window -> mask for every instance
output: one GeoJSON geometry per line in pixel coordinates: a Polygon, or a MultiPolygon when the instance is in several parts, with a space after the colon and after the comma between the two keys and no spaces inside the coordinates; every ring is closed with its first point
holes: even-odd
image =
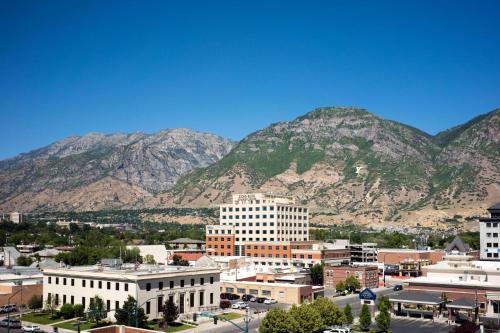
{"type": "Polygon", "coordinates": [[[86,298],[84,297],[81,298],[81,303],[84,309],[85,309],[86,305],[86,298]]]}
{"type": "Polygon", "coordinates": [[[108,311],[111,310],[111,302],[112,301],[108,300],[106,302],[106,308],[108,311]]]}
{"type": "Polygon", "coordinates": [[[190,280],[190,285],[193,286],[195,285],[195,280],[193,279],[190,280]]]}
{"type": "Polygon", "coordinates": [[[56,284],[59,284],[59,279],[57,276],[55,282],[56,280],[56,284]]]}
{"type": "Polygon", "coordinates": [[[214,300],[213,298],[215,298],[213,296],[215,295],[212,293],[210,293],[210,304],[213,304],[214,300]]]}
{"type": "Polygon", "coordinates": [[[67,279],[65,278],[63,278],[63,285],[66,285],[67,281],[67,279]]]}
{"type": "Polygon", "coordinates": [[[181,288],[184,287],[184,280],[180,280],[180,286],[181,288]]]}
{"type": "Polygon", "coordinates": [[[147,301],[146,304],[146,314],[150,314],[150,310],[151,306],[150,301],[147,301]]]}
{"type": "Polygon", "coordinates": [[[146,291],[150,291],[151,289],[151,283],[146,283],[146,291]]]}
{"type": "Polygon", "coordinates": [[[204,285],[204,278],[200,278],[200,285],[204,285]]]}
{"type": "Polygon", "coordinates": [[[174,287],[174,281],[173,280],[169,282],[170,286],[170,289],[173,289],[174,287]]]}
{"type": "Polygon", "coordinates": [[[107,283],[107,290],[110,290],[111,288],[111,283],[109,280],[107,283]]]}
{"type": "Polygon", "coordinates": [[[237,293],[240,294],[244,294],[246,293],[246,289],[244,288],[237,288],[237,293]]]}
{"type": "Polygon", "coordinates": [[[124,290],[127,291],[128,291],[128,283],[125,283],[124,286],[124,290]]]}
{"type": "Polygon", "coordinates": [[[70,297],[70,302],[73,306],[74,304],[74,297],[72,294],[70,297]]]}
{"type": "Polygon", "coordinates": [[[213,284],[214,282],[214,278],[212,275],[210,278],[210,284],[213,284]]]}
{"type": "Polygon", "coordinates": [[[71,279],[71,286],[74,286],[75,284],[75,280],[73,279],[71,279]]]}
{"type": "Polygon", "coordinates": [[[82,280],[82,287],[86,287],[86,280],[82,280]]]}
{"type": "Polygon", "coordinates": [[[119,286],[120,285],[117,281],[115,285],[115,290],[119,290],[120,289],[119,286]]]}
{"type": "Polygon", "coordinates": [[[119,309],[119,301],[115,301],[115,310],[119,309]]]}
{"type": "Polygon", "coordinates": [[[158,284],[158,289],[161,290],[163,289],[163,281],[160,281],[158,284]]]}
{"type": "Polygon", "coordinates": [[[190,307],[194,307],[195,305],[195,293],[193,292],[191,293],[190,294],[190,307]]]}
{"type": "Polygon", "coordinates": [[[90,280],[90,288],[94,288],[94,280],[90,280]]]}
{"type": "Polygon", "coordinates": [[[226,292],[229,293],[234,293],[234,288],[230,287],[226,287],[226,292]]]}
{"type": "Polygon", "coordinates": [[[270,296],[271,295],[271,291],[269,290],[262,290],[262,295],[266,296],[270,296]]]}
{"type": "Polygon", "coordinates": [[[50,275],[48,278],[48,283],[51,284],[52,277],[50,275]]]}
{"type": "Polygon", "coordinates": [[[63,304],[62,302],[63,305],[66,304],[66,295],[63,295],[63,304]]]}
{"type": "Polygon", "coordinates": [[[199,305],[202,306],[204,305],[204,293],[205,292],[201,291],[199,293],[200,300],[199,298],[199,305]]]}
{"type": "Polygon", "coordinates": [[[98,288],[101,289],[102,289],[102,281],[98,281],[98,288]]]}
{"type": "Polygon", "coordinates": [[[258,295],[258,290],[256,289],[250,289],[249,292],[249,294],[254,295],[258,295]]]}

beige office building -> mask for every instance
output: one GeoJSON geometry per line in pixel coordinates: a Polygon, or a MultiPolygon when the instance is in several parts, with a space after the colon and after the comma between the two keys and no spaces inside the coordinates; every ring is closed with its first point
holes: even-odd
{"type": "Polygon", "coordinates": [[[167,299],[172,298],[174,302],[179,308],[180,318],[188,318],[193,312],[212,310],[219,307],[220,297],[220,270],[212,268],[202,268],[174,266],[159,267],[151,265],[144,265],[137,267],[131,266],[104,267],[96,265],[51,269],[43,270],[43,296],[45,305],[49,296],[58,308],[66,303],[75,304],[82,304],[87,310],[91,299],[97,295],[103,299],[105,306],[108,311],[108,319],[114,320],[115,309],[122,307],[129,295],[135,298],[150,319],[162,318],[162,307],[167,299]]]}

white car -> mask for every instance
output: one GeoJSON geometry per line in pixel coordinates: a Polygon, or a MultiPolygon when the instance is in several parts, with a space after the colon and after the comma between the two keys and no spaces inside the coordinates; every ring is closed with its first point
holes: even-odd
{"type": "Polygon", "coordinates": [[[274,299],[266,299],[264,302],[264,304],[275,304],[278,302],[274,299]]]}
{"type": "Polygon", "coordinates": [[[246,309],[248,306],[248,304],[244,302],[237,302],[231,305],[232,309],[246,309]]]}
{"type": "Polygon", "coordinates": [[[22,329],[23,332],[37,332],[41,330],[39,326],[37,325],[25,325],[27,326],[23,326],[22,329]]]}
{"type": "Polygon", "coordinates": [[[351,329],[347,327],[343,327],[341,328],[331,328],[323,331],[323,333],[351,333],[351,329]]]}

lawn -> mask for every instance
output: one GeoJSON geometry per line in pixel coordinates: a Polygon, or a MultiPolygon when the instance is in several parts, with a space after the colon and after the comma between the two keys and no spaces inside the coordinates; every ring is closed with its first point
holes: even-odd
{"type": "Polygon", "coordinates": [[[50,324],[64,320],[65,319],[59,318],[55,319],[51,319],[51,313],[43,312],[30,312],[32,313],[23,314],[21,318],[24,321],[26,321],[39,324],[50,324]]]}
{"type": "Polygon", "coordinates": [[[177,332],[189,329],[194,328],[194,326],[192,326],[180,323],[171,323],[167,326],[167,330],[166,331],[163,329],[159,327],[159,323],[157,322],[150,322],[149,325],[149,329],[159,331],[170,333],[171,332],[177,332]]]}
{"type": "MultiPolygon", "coordinates": [[[[73,320],[62,323],[55,325],[56,327],[65,329],[77,331],[78,329],[78,327],[74,325],[72,325],[78,321],[76,318],[75,320],[73,320]]],[[[81,331],[91,329],[95,327],[95,323],[87,322],[85,323],[80,325],[80,329],[81,331]]]]}
{"type": "Polygon", "coordinates": [[[221,315],[217,315],[217,317],[222,318],[229,320],[232,320],[243,317],[243,314],[233,312],[229,312],[221,315]]]}

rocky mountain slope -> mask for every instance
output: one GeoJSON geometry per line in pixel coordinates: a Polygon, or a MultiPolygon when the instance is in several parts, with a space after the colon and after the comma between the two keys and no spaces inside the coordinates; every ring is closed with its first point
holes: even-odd
{"type": "Polygon", "coordinates": [[[247,137],[220,161],[206,168],[197,170],[181,178],[169,192],[161,195],[163,201],[178,205],[201,206],[228,201],[233,192],[260,191],[270,191],[298,197],[302,203],[310,205],[317,213],[316,222],[341,222],[352,221],[360,223],[378,224],[389,221],[428,225],[441,222],[456,222],[472,214],[484,214],[484,208],[493,201],[500,201],[500,168],[499,164],[500,150],[500,109],[481,116],[467,123],[434,136],[402,124],[380,118],[364,110],[349,108],[320,108],[292,121],[274,124],[247,137]]]}
{"type": "Polygon", "coordinates": [[[90,210],[121,207],[133,205],[156,193],[168,190],[180,176],[196,168],[205,167],[218,161],[232,149],[233,142],[215,135],[197,132],[187,129],[167,129],[154,134],[137,133],[104,135],[99,133],[70,137],[34,151],[9,159],[0,161],[0,208],[7,210],[90,210]]]}
{"type": "Polygon", "coordinates": [[[376,226],[391,223],[431,226],[444,225],[451,226],[472,220],[469,216],[482,215],[489,204],[500,200],[500,110],[496,110],[473,119],[469,122],[433,136],[403,124],[381,118],[362,109],[350,108],[319,108],[291,121],[277,123],[251,134],[237,144],[213,135],[194,132],[185,129],[167,130],[151,135],[141,133],[108,135],[90,134],[83,137],[71,137],[35,151],[0,162],[0,210],[93,210],[113,208],[190,207],[211,207],[228,200],[233,193],[260,191],[292,195],[312,208],[314,223],[356,222],[376,226]]]}

